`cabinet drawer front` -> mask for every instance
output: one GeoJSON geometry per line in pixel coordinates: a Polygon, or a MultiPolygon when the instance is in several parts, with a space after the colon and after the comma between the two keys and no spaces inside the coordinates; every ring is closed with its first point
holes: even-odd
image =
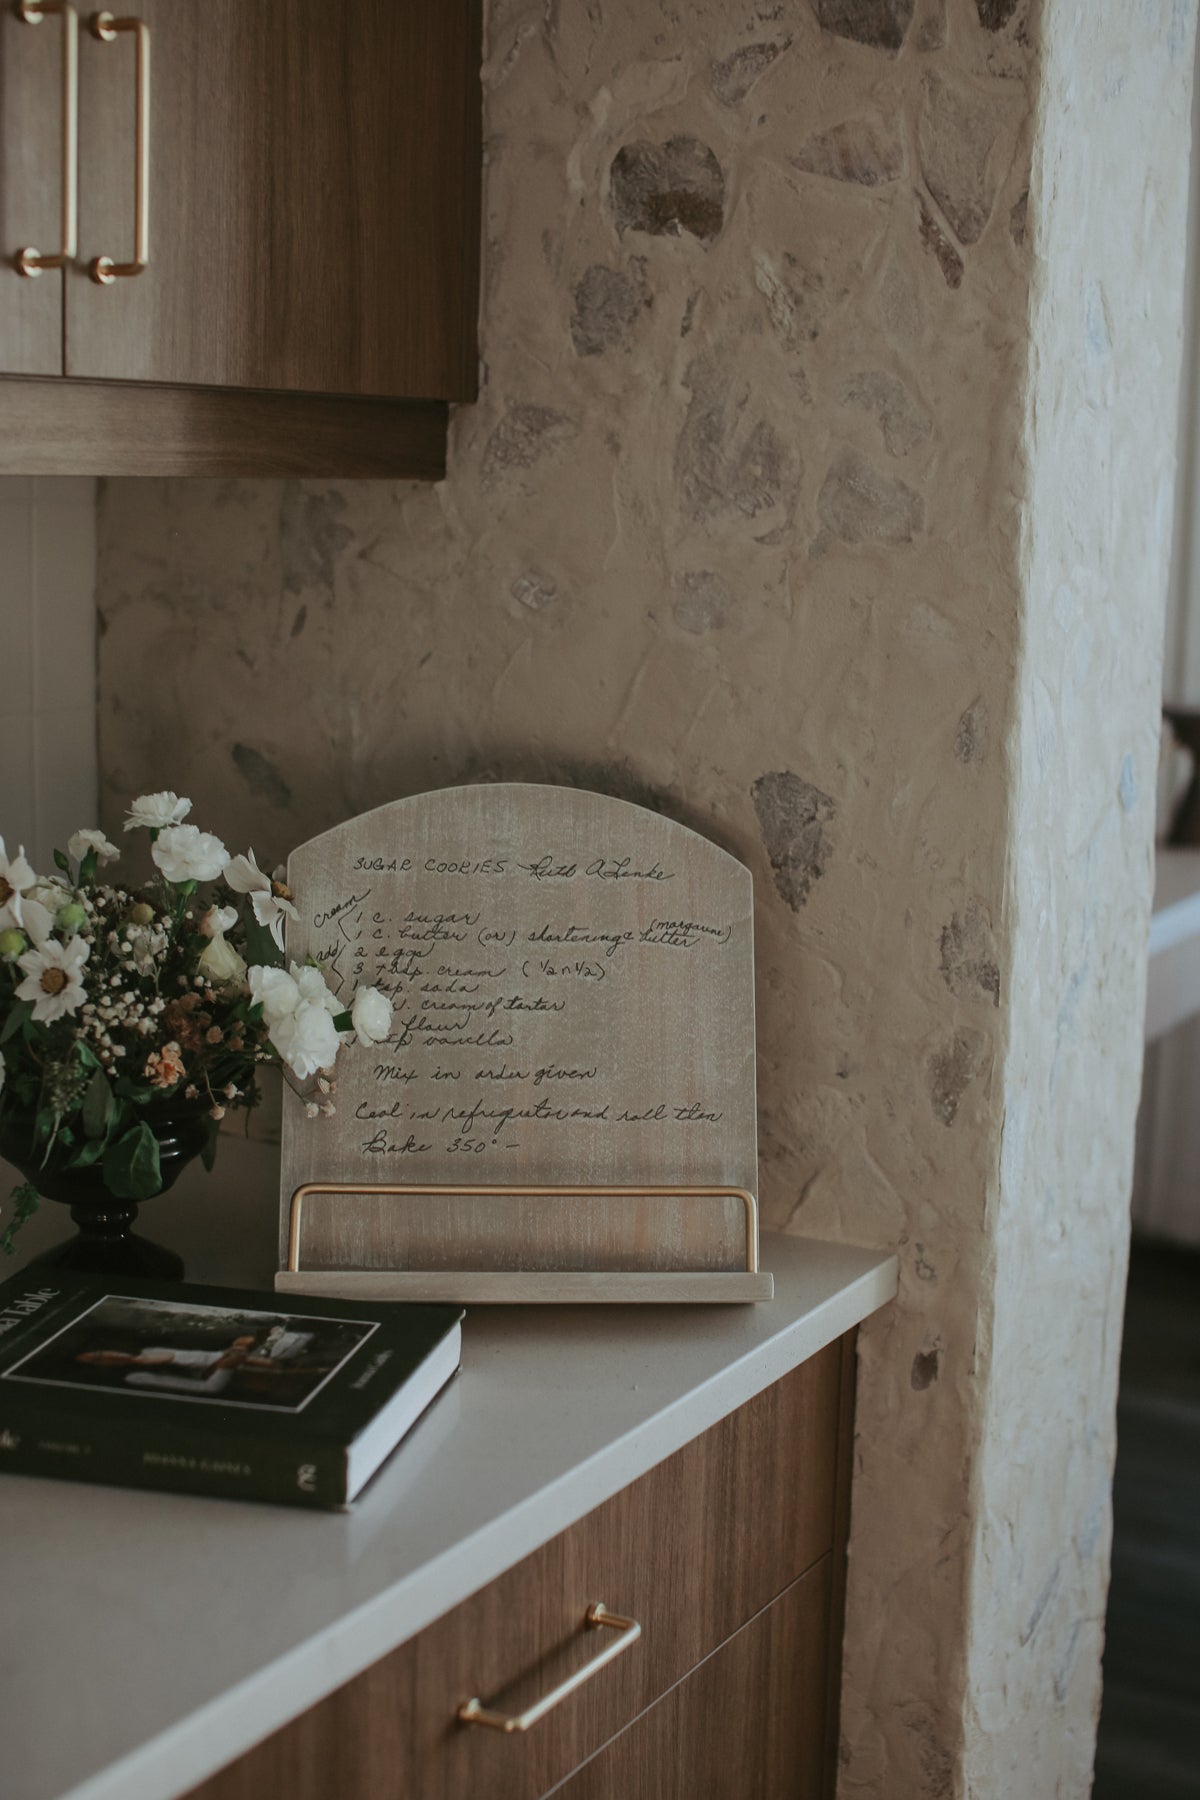
{"type": "Polygon", "coordinates": [[[417,1791],[433,1800],[484,1792],[494,1800],[531,1800],[559,1780],[689,1671],[831,1547],[839,1386],[839,1349],[835,1344],[731,1415],[422,1634],[415,1678],[418,1759],[428,1773],[417,1791]],[[642,1623],[641,1639],[521,1738],[456,1723],[456,1707],[474,1695],[506,1712],[518,1712],[595,1653],[594,1634],[582,1629],[586,1607],[597,1601],[642,1623]]]}
{"type": "Polygon", "coordinates": [[[821,1800],[826,1790],[824,1714],[831,1590],[831,1557],[822,1560],[555,1791],[565,1800],[697,1800],[821,1800]]]}
{"type": "MultiPolygon", "coordinates": [[[[208,1783],[196,1790],[192,1800],[255,1800],[277,1791],[294,1800],[410,1800],[457,1800],[477,1794],[492,1800],[535,1800],[612,1738],[830,1550],[835,1536],[835,1477],[839,1452],[838,1427],[843,1350],[836,1342],[759,1395],[208,1783]],[[520,1713],[597,1655],[607,1634],[585,1629],[585,1613],[595,1601],[640,1621],[639,1639],[522,1735],[459,1723],[457,1709],[472,1697],[504,1713],[520,1713]]],[[[853,1380],[853,1358],[845,1358],[845,1380],[853,1380]]]]}

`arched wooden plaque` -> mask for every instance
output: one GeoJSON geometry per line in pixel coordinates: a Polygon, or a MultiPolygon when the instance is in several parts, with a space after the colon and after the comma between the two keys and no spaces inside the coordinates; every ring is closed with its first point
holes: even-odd
{"type": "Polygon", "coordinates": [[[279,1287],[309,1292],[473,1300],[768,1298],[772,1279],[757,1270],[757,1186],[751,873],[730,854],[682,825],[619,799],[568,788],[507,783],[450,789],[396,801],[335,828],[293,852],[288,875],[303,915],[288,931],[288,958],[318,957],[346,1002],[360,984],[385,988],[396,1007],[393,1039],[380,1047],[354,1046],[339,1056],[335,1118],[309,1120],[299,1099],[285,1089],[279,1287]]]}

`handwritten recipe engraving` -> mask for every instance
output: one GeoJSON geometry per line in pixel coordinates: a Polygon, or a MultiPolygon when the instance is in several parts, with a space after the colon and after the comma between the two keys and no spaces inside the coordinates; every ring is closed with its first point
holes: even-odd
{"type": "MultiPolygon", "coordinates": [[[[356,1047],[339,1061],[336,1117],[316,1125],[285,1095],[283,1201],[307,1181],[363,1184],[364,1202],[341,1205],[336,1232],[320,1254],[356,1264],[444,1255],[436,1196],[418,1213],[369,1201],[372,1185],[720,1185],[756,1189],[751,879],[748,870],[716,845],[671,820],[614,798],[566,788],[510,784],[453,789],[397,801],[336,828],[293,853],[288,876],[309,910],[289,932],[288,957],[317,956],[339,993],[373,983],[393,1000],[393,1034],[385,1045],[356,1047]]],[[[487,1253],[526,1216],[493,1202],[453,1215],[460,1239],[465,1218],[487,1253]]],[[[603,1215],[564,1197],[562,1223],[587,1239],[594,1261],[605,1262],[603,1215]]],[[[627,1220],[639,1242],[654,1235],[652,1208],[627,1220]]]]}

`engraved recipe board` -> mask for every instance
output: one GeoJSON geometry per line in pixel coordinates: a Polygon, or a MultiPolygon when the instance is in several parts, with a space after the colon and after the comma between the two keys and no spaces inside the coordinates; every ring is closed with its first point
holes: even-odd
{"type": "Polygon", "coordinates": [[[318,957],[345,1003],[360,984],[380,986],[394,1002],[393,1037],[383,1046],[354,1045],[338,1059],[335,1118],[308,1120],[299,1097],[284,1089],[279,1288],[316,1293],[459,1300],[761,1299],[771,1295],[771,1277],[758,1269],[751,872],[719,847],[678,823],[616,798],[553,785],[507,784],[454,788],[396,801],[335,828],[292,853],[288,880],[304,912],[288,929],[288,958],[318,957]]]}

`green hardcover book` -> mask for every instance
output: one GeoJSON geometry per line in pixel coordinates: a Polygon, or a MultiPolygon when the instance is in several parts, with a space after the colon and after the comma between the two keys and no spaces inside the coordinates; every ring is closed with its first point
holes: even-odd
{"type": "Polygon", "coordinates": [[[349,1504],[460,1365],[462,1309],[451,1306],[330,1301],[250,1291],[33,1270],[0,1284],[0,1471],[328,1508],[349,1504]]]}

